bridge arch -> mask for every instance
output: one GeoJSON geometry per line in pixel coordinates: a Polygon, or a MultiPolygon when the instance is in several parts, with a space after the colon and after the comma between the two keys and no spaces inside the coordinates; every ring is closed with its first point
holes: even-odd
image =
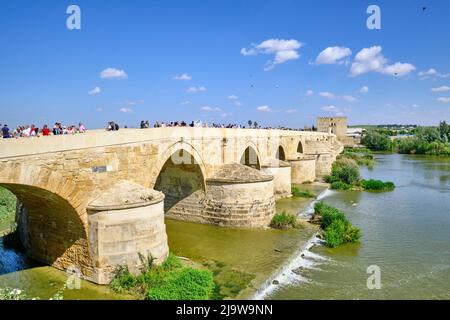
{"type": "Polygon", "coordinates": [[[278,148],[277,152],[276,153],[276,159],[284,161],[286,160],[286,153],[284,148],[281,144],[278,148]]]}
{"type": "Polygon", "coordinates": [[[304,152],[304,147],[302,142],[301,139],[298,143],[297,148],[297,153],[299,153],[303,154],[304,152]]]}
{"type": "Polygon", "coordinates": [[[16,215],[17,231],[28,255],[35,260],[55,267],[62,270],[75,267],[85,279],[90,279],[92,275],[92,262],[87,235],[87,214],[86,216],[84,193],[71,181],[62,177],[56,172],[36,166],[21,165],[8,168],[11,170],[0,172],[1,179],[0,185],[11,192],[17,197],[19,205],[16,215]]]}
{"type": "Polygon", "coordinates": [[[249,143],[248,142],[244,150],[240,152],[241,155],[239,163],[253,168],[259,170],[260,170],[261,166],[261,158],[257,148],[255,144],[249,143]]]}
{"type": "Polygon", "coordinates": [[[199,154],[192,145],[180,142],[172,145],[164,152],[164,156],[161,157],[157,166],[158,170],[156,174],[156,180],[154,181],[153,188],[165,194],[164,209],[166,213],[175,217],[181,213],[180,211],[186,210],[193,203],[197,203],[205,197],[206,187],[205,183],[206,175],[206,168],[199,154]]]}

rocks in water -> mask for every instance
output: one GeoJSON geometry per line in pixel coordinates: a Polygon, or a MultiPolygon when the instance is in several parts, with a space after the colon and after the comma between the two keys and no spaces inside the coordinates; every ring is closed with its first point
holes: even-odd
{"type": "Polygon", "coordinates": [[[281,253],[283,251],[279,249],[274,249],[275,252],[281,253]]]}
{"type": "Polygon", "coordinates": [[[279,281],[277,280],[273,280],[272,284],[277,285],[279,285],[279,281]]]}
{"type": "Polygon", "coordinates": [[[320,225],[322,221],[322,217],[320,215],[314,214],[310,219],[310,223],[320,225]]]}
{"type": "Polygon", "coordinates": [[[301,266],[297,268],[292,270],[293,273],[297,275],[299,275],[306,269],[302,266],[301,266]]]}

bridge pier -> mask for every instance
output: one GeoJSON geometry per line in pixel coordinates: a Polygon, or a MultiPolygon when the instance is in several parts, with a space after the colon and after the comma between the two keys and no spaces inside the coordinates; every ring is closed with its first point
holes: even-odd
{"type": "Polygon", "coordinates": [[[94,268],[92,281],[99,284],[108,284],[111,280],[116,266],[127,266],[131,272],[137,274],[141,266],[140,255],[146,257],[152,256],[154,263],[159,264],[165,260],[169,253],[164,216],[164,195],[160,192],[149,189],[127,182],[122,182],[108,190],[90,204],[88,208],[89,234],[89,246],[94,268]]]}
{"type": "Polygon", "coordinates": [[[290,197],[292,196],[291,191],[292,178],[291,165],[288,161],[276,160],[276,164],[263,165],[261,168],[261,172],[267,175],[270,175],[274,177],[274,193],[275,199],[290,197]]]}
{"type": "Polygon", "coordinates": [[[314,182],[316,179],[316,156],[309,156],[301,155],[295,159],[288,160],[291,164],[292,176],[292,183],[296,184],[300,184],[308,182],[314,182]]]}
{"type": "Polygon", "coordinates": [[[320,154],[317,156],[316,165],[316,177],[318,178],[322,178],[327,175],[331,174],[332,165],[334,161],[334,160],[331,154],[327,153],[328,154],[320,154]]]}

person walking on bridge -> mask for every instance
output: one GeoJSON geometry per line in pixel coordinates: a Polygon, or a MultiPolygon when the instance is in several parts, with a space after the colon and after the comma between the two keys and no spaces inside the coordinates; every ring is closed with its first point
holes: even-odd
{"type": "Polygon", "coordinates": [[[5,124],[3,128],[2,129],[2,133],[3,139],[6,139],[11,138],[9,131],[9,129],[7,125],[5,124]]]}

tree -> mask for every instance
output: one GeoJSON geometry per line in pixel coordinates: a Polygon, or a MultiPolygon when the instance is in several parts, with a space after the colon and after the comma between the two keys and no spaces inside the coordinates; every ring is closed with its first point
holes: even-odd
{"type": "Polygon", "coordinates": [[[250,120],[248,122],[249,128],[251,128],[253,122],[250,120]]]}
{"type": "Polygon", "coordinates": [[[254,125],[255,130],[258,126],[258,124],[255,120],[254,125]]]}
{"type": "Polygon", "coordinates": [[[392,144],[391,140],[389,136],[385,134],[382,134],[376,131],[370,131],[366,132],[362,139],[361,143],[371,150],[380,151],[388,151],[392,149],[392,144]]]}

